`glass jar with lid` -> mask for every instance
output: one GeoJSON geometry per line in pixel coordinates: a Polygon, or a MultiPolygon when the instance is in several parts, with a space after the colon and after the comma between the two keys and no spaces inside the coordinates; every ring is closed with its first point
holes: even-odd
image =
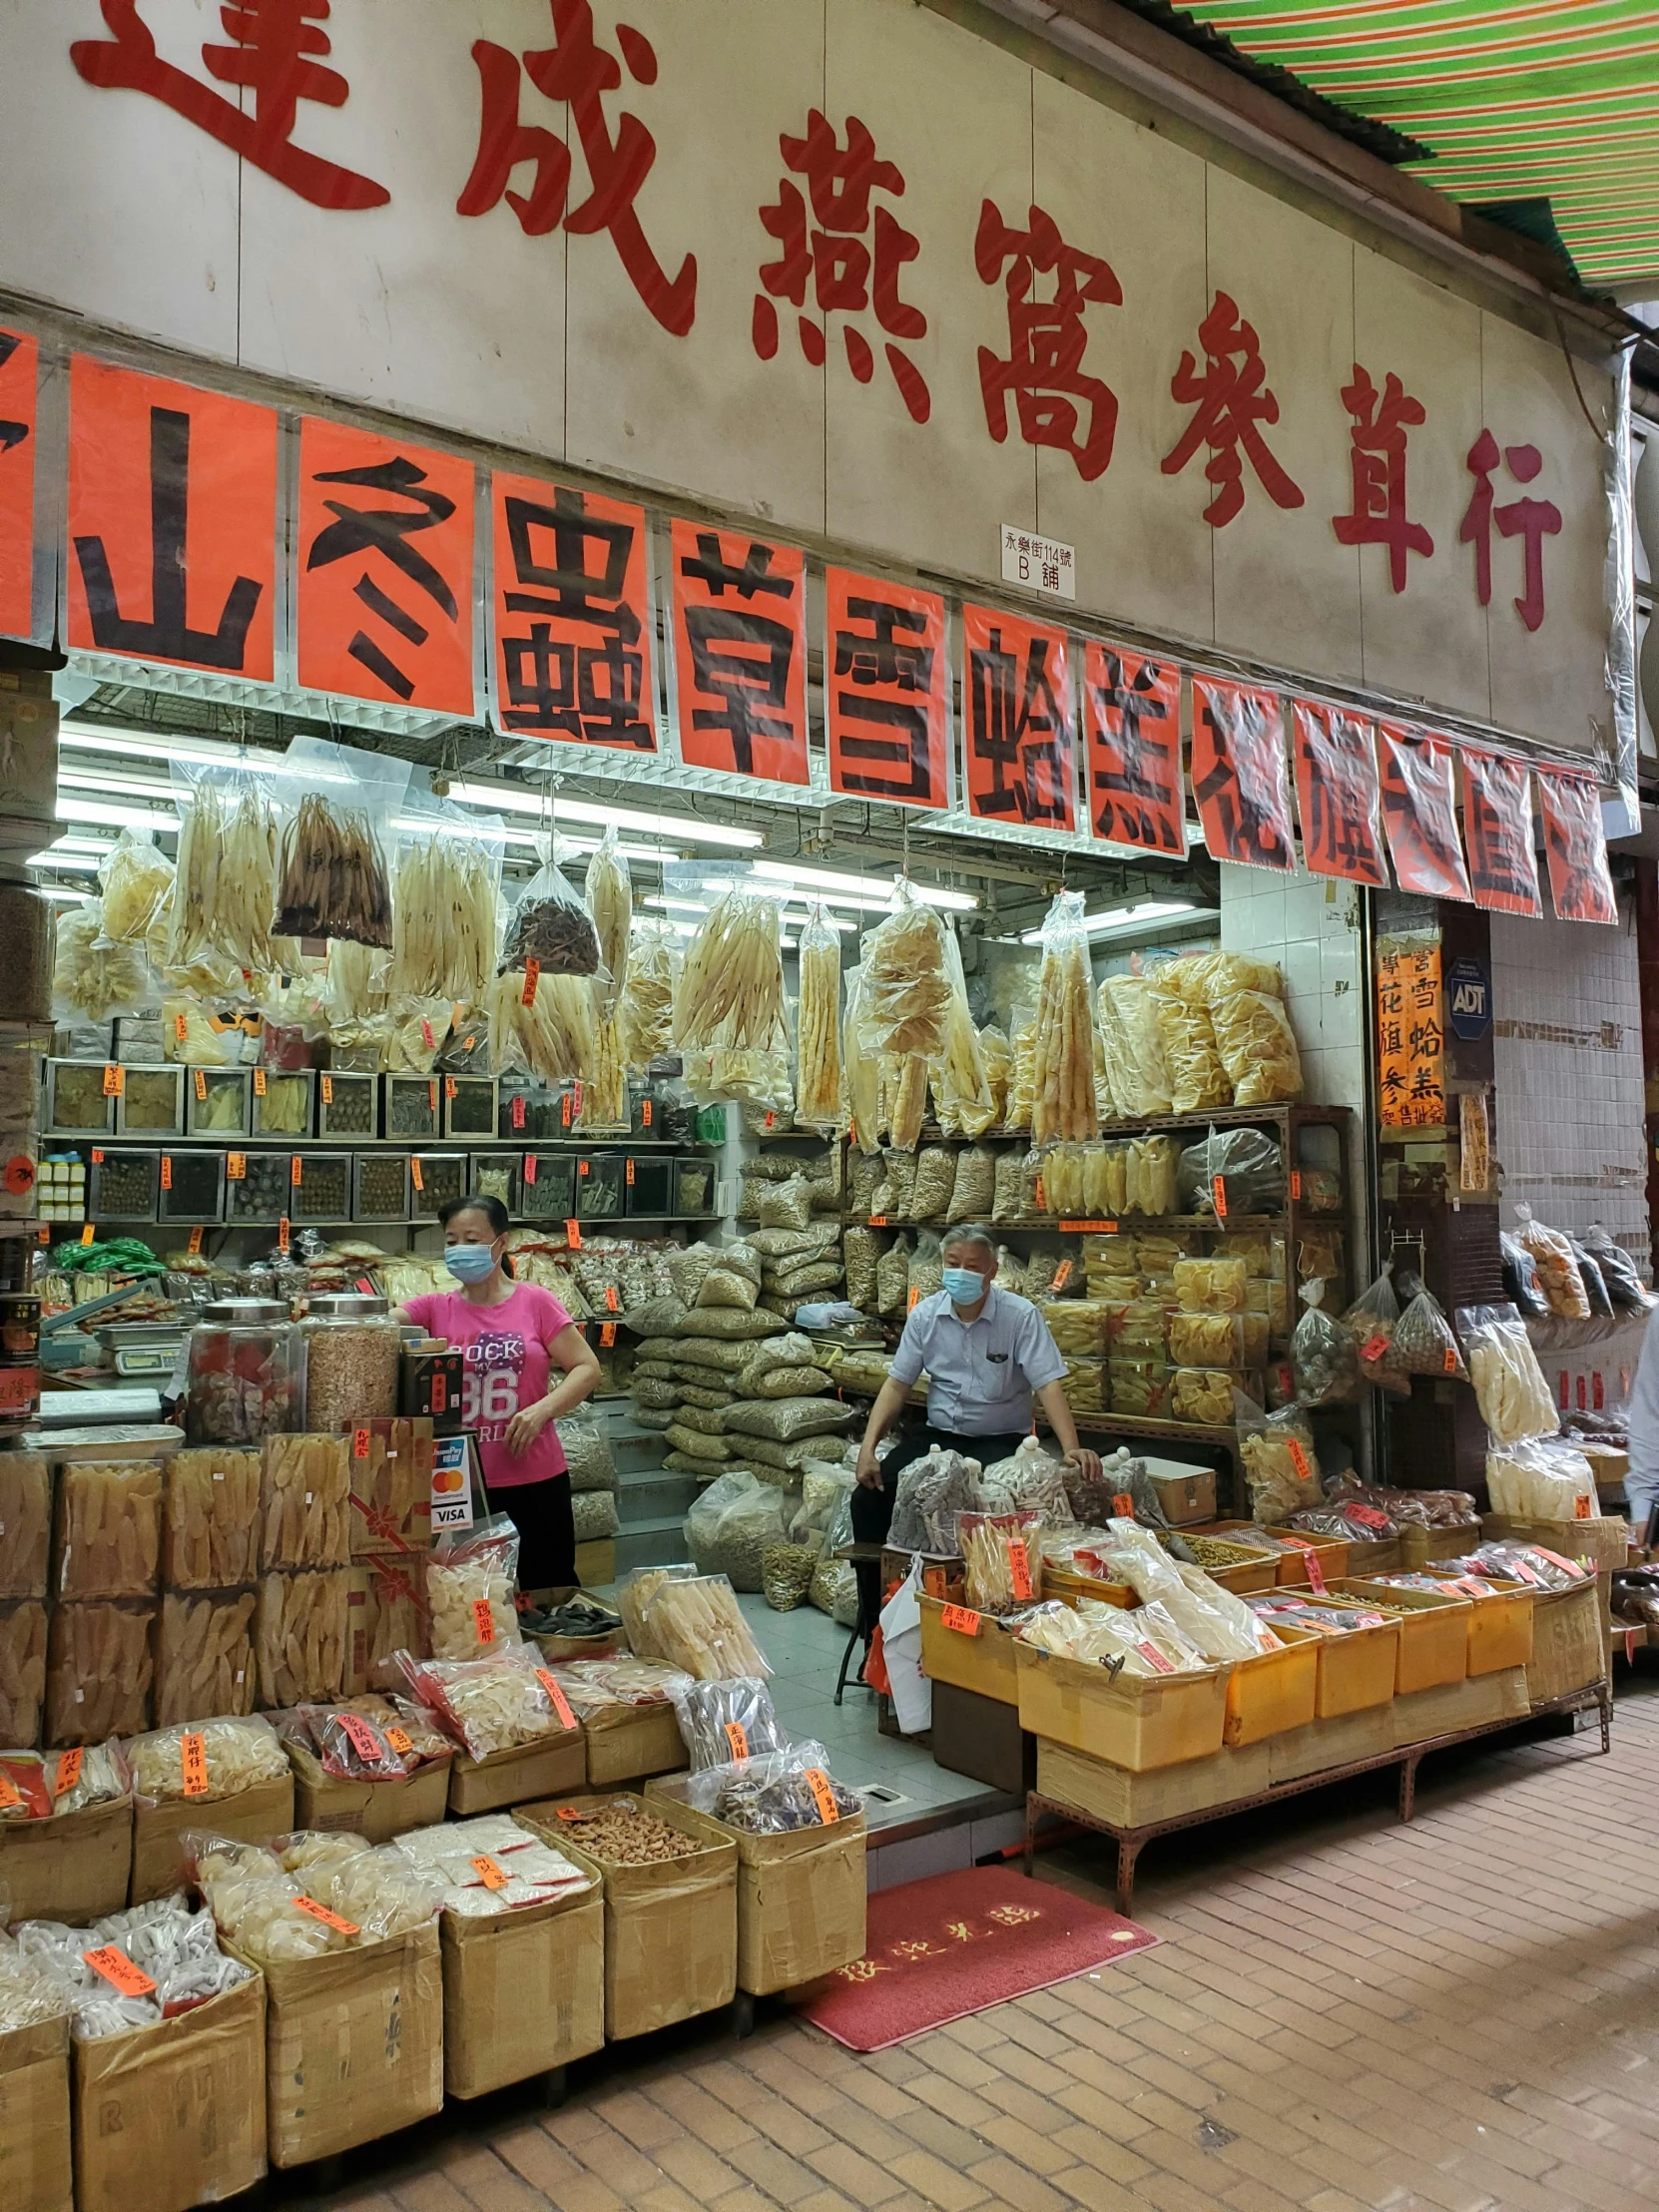
{"type": "Polygon", "coordinates": [[[271,1434],[296,1431],[302,1424],[304,1345],[283,1301],[236,1296],[207,1305],[189,1338],[186,1431],[190,1445],[247,1445],[271,1434]]]}
{"type": "Polygon", "coordinates": [[[383,1297],[359,1293],[329,1293],[313,1297],[300,1330],[306,1348],[305,1430],[314,1432],[337,1431],[396,1413],[401,1333],[383,1297]]]}

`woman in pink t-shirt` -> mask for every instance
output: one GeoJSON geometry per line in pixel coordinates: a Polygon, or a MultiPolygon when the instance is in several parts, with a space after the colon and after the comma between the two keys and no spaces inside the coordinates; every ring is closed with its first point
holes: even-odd
{"type": "Polygon", "coordinates": [[[505,1207],[495,1197],[470,1195],[441,1206],[446,1263],[463,1286],[459,1291],[418,1296],[397,1309],[397,1317],[464,1352],[463,1424],[473,1433],[492,1507],[510,1516],[520,1534],[518,1585],[529,1594],[576,1585],[575,1536],[568,1472],[554,1422],[590,1395],[601,1378],[597,1359],[562,1303],[537,1285],[515,1283],[503,1270],[504,1241],[510,1223],[505,1207]]]}

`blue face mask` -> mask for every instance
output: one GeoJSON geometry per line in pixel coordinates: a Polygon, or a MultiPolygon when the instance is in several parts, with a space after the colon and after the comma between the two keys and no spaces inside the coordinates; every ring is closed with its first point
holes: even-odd
{"type": "Polygon", "coordinates": [[[485,1282],[496,1268],[497,1263],[492,1245],[456,1244],[445,1248],[444,1261],[450,1272],[464,1285],[476,1285],[485,1282]]]}
{"type": "Polygon", "coordinates": [[[975,1303],[985,1292],[986,1278],[977,1272],[963,1268],[945,1267],[942,1271],[942,1287],[955,1306],[964,1307],[975,1303]]]}

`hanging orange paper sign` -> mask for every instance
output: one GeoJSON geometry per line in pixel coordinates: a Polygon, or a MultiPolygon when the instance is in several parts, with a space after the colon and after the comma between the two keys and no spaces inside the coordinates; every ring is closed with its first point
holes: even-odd
{"type": "Polygon", "coordinates": [[[1475,904],[1487,909],[1541,918],[1542,906],[1533,841],[1529,767],[1523,760],[1465,745],[1459,748],[1463,777],[1463,829],[1475,904]]]}
{"type": "Polygon", "coordinates": [[[944,603],[941,596],[892,582],[879,582],[831,567],[826,571],[827,642],[825,668],[826,721],[831,790],[848,797],[943,811],[951,805],[950,682],[946,648],[944,603]]]}
{"type": "Polygon", "coordinates": [[[687,764],[802,787],[809,783],[805,558],[800,550],[751,535],[675,519],[671,526],[674,685],[681,756],[687,764]]]}
{"type": "Polygon", "coordinates": [[[1218,860],[1288,871],[1295,863],[1289,785],[1284,752],[1282,707],[1278,695],[1214,678],[1193,676],[1192,787],[1207,849],[1218,860]]]}
{"type": "Polygon", "coordinates": [[[1395,874],[1401,888],[1425,896],[1469,900],[1473,899],[1457,826],[1454,750],[1444,738],[1404,726],[1383,722],[1379,725],[1382,806],[1395,874]]]}
{"type": "Polygon", "coordinates": [[[969,815],[981,819],[1069,831],[1076,828],[1076,747],[1073,687],[1066,635],[1063,629],[967,604],[963,608],[963,755],[969,815]]]}
{"type": "Polygon", "coordinates": [[[32,635],[36,465],[38,445],[38,343],[32,336],[0,327],[0,637],[29,641],[32,635]]]}
{"type": "Polygon", "coordinates": [[[1295,771],[1304,859],[1311,872],[1384,889],[1390,885],[1383,854],[1374,727],[1368,718],[1336,705],[1298,701],[1293,703],[1295,771]]]}
{"type": "Polygon", "coordinates": [[[1554,910],[1560,919],[1614,925],[1619,917],[1609,869],[1599,794],[1594,778],[1540,766],[1536,770],[1544,830],[1545,850],[1554,910]]]}
{"type": "Polygon", "coordinates": [[[1181,857],[1186,853],[1186,829],[1181,760],[1180,669],[1091,639],[1086,649],[1084,694],[1089,819],[1095,837],[1181,857]]]}

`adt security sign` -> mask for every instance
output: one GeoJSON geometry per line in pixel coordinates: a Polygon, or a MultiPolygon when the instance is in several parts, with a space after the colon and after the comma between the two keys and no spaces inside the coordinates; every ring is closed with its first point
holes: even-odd
{"type": "Polygon", "coordinates": [[[1483,965],[1472,957],[1464,956],[1454,960],[1448,969],[1446,981],[1447,1020],[1451,1029],[1463,1041],[1477,1041],[1489,1031],[1492,1017],[1489,975],[1483,965]]]}

